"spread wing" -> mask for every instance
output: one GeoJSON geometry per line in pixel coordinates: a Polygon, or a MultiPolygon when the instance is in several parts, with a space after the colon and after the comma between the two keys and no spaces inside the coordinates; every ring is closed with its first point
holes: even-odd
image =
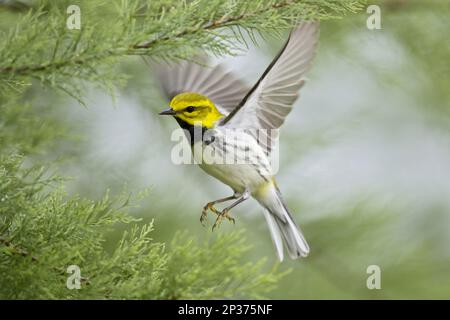
{"type": "Polygon", "coordinates": [[[198,57],[192,61],[183,61],[175,63],[171,63],[163,62],[155,67],[158,78],[167,97],[170,100],[179,93],[188,92],[195,92],[207,96],[218,108],[223,114],[228,115],[239,103],[243,99],[250,89],[245,83],[234,74],[225,70],[222,65],[210,66],[207,57],[198,57]]]}
{"type": "Polygon", "coordinates": [[[271,130],[271,135],[263,129],[278,129],[283,123],[286,117],[290,112],[294,103],[298,99],[299,91],[305,82],[304,76],[311,64],[317,46],[319,30],[319,22],[306,22],[301,24],[291,32],[285,45],[269,66],[255,85],[247,94],[237,107],[222,121],[221,125],[231,128],[254,129],[250,131],[258,140],[259,143],[269,154],[273,146],[273,141],[277,138],[278,130],[271,130]],[[257,130],[258,138],[254,135],[257,130]]]}

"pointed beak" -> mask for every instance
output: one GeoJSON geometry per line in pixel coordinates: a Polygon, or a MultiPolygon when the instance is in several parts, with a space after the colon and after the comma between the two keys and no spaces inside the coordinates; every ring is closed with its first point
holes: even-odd
{"type": "Polygon", "coordinates": [[[176,115],[176,112],[171,108],[164,110],[159,113],[160,116],[172,116],[176,115]]]}

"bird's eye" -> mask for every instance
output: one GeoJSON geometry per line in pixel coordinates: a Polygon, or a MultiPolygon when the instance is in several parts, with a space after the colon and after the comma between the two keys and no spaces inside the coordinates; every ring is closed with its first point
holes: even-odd
{"type": "Polygon", "coordinates": [[[195,107],[191,106],[188,107],[184,110],[189,113],[193,113],[191,112],[195,111],[195,107]]]}

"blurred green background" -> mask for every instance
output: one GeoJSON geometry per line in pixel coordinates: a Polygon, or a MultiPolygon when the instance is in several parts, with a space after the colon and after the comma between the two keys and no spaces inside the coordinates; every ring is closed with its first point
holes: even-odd
{"type": "MultiPolygon", "coordinates": [[[[382,30],[369,30],[366,26],[367,12],[322,24],[319,51],[300,98],[281,131],[281,166],[277,179],[288,204],[302,228],[311,247],[311,254],[306,260],[282,262],[281,270],[292,269],[270,296],[275,299],[370,298],[450,298],[450,38],[449,1],[376,1],[381,7],[382,30]],[[381,269],[381,290],[369,290],[366,286],[368,265],[378,265],[381,269]]],[[[202,206],[207,202],[230,194],[230,190],[192,165],[176,166],[170,162],[171,147],[170,134],[178,126],[174,120],[157,117],[157,111],[167,107],[149,68],[141,59],[128,58],[120,68],[132,76],[115,100],[93,87],[86,99],[87,107],[80,107],[76,101],[35,89],[28,93],[43,111],[43,116],[58,117],[72,137],[43,157],[61,157],[61,173],[74,178],[67,184],[69,193],[78,193],[92,198],[99,197],[108,189],[119,193],[125,186],[131,193],[150,187],[150,194],[133,213],[145,222],[155,220],[154,240],[170,241],[177,230],[184,229],[201,239],[207,239],[212,229],[202,227],[199,221],[202,206]],[[60,105],[49,110],[48,105],[60,105]]],[[[225,223],[215,232],[224,233],[244,228],[253,247],[247,260],[256,260],[266,255],[271,263],[276,263],[276,256],[260,206],[251,200],[233,210],[237,225],[225,223]]],[[[270,37],[268,42],[252,48],[246,54],[236,58],[226,58],[224,63],[252,84],[270,62],[282,43],[270,37]]],[[[121,233],[120,229],[110,236],[112,243],[121,233]]]]}

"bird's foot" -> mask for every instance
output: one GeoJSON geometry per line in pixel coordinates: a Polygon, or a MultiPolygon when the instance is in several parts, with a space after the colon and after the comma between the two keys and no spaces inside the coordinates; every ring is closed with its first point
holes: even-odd
{"type": "Polygon", "coordinates": [[[202,213],[200,219],[201,224],[204,226],[204,222],[207,218],[208,212],[209,210],[217,215],[220,215],[220,211],[219,211],[214,207],[214,203],[212,202],[208,203],[203,207],[202,213]]]}
{"type": "Polygon", "coordinates": [[[213,232],[215,228],[220,226],[222,219],[225,218],[234,224],[235,224],[235,219],[229,214],[229,210],[225,209],[223,211],[219,213],[213,226],[212,228],[213,232]]]}

